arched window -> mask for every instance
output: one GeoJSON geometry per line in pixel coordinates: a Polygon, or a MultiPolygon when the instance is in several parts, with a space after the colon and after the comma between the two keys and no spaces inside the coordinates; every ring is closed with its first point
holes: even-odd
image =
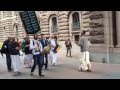
{"type": "Polygon", "coordinates": [[[79,14],[80,13],[76,12],[72,14],[72,20],[73,30],[79,30],[80,28],[80,23],[79,14]]]}
{"type": "Polygon", "coordinates": [[[58,31],[57,26],[57,19],[58,18],[54,17],[52,19],[52,32],[57,32],[58,31]]]}
{"type": "Polygon", "coordinates": [[[15,35],[17,38],[18,34],[18,27],[19,26],[15,25],[15,35]]]}

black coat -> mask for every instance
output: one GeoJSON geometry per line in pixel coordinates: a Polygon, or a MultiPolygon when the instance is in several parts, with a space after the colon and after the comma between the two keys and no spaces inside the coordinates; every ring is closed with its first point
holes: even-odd
{"type": "Polygon", "coordinates": [[[10,54],[9,47],[10,41],[8,40],[6,40],[3,44],[1,49],[1,53],[8,54],[10,54]]]}
{"type": "Polygon", "coordinates": [[[43,48],[49,44],[48,40],[45,39],[45,44],[42,38],[40,41],[42,45],[43,48]]]}
{"type": "Polygon", "coordinates": [[[10,55],[19,55],[19,50],[16,50],[16,47],[19,47],[19,44],[16,42],[11,42],[9,46],[10,55]]]}

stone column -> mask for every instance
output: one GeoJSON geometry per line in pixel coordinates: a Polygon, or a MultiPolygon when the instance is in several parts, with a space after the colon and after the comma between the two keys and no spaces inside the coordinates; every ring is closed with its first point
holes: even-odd
{"type": "Polygon", "coordinates": [[[105,40],[105,44],[109,47],[113,47],[113,33],[112,28],[113,30],[112,25],[112,12],[110,11],[104,11],[104,30],[105,40]]]}
{"type": "Polygon", "coordinates": [[[120,47],[120,11],[116,11],[116,23],[117,35],[117,47],[120,47]]]}

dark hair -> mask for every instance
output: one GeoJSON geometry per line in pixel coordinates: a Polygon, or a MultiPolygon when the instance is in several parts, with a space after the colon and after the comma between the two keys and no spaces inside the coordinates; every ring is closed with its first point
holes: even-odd
{"type": "Polygon", "coordinates": [[[38,36],[36,33],[34,36],[34,40],[36,37],[37,36],[38,36]]]}
{"type": "Polygon", "coordinates": [[[85,35],[86,31],[82,31],[81,36],[85,35]]]}
{"type": "Polygon", "coordinates": [[[55,36],[54,37],[57,41],[57,36],[55,36]]]}
{"type": "Polygon", "coordinates": [[[43,33],[40,35],[45,35],[43,33]]]}
{"type": "Polygon", "coordinates": [[[49,39],[51,37],[46,37],[46,39],[49,39]]]}

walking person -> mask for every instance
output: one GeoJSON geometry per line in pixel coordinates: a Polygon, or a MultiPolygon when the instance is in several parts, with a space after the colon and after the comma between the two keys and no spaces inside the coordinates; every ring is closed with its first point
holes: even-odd
{"type": "MultiPolygon", "coordinates": [[[[17,42],[20,48],[21,45],[21,40],[20,42],[18,38],[16,38],[17,40],[17,42]]],[[[21,56],[21,52],[20,54],[21,51],[19,49],[19,56],[21,56]]],[[[22,54],[22,56],[23,56],[23,55],[22,54]]]]}
{"type": "Polygon", "coordinates": [[[11,57],[12,65],[14,73],[13,75],[16,76],[21,74],[20,69],[20,58],[19,53],[20,47],[18,43],[17,44],[17,40],[16,42],[14,37],[12,37],[12,40],[9,46],[9,49],[11,57]]]}
{"type": "Polygon", "coordinates": [[[55,66],[56,65],[57,57],[57,53],[54,52],[54,50],[57,45],[57,40],[53,37],[55,36],[52,36],[50,42],[51,49],[50,52],[50,58],[51,64],[55,66]]]}
{"type": "Polygon", "coordinates": [[[6,54],[6,58],[7,68],[8,72],[11,72],[12,70],[11,64],[11,60],[9,48],[9,45],[11,41],[11,37],[7,37],[9,38],[5,41],[4,42],[1,49],[1,54],[6,54]]]}
{"type": "Polygon", "coordinates": [[[34,64],[31,70],[31,75],[33,75],[33,73],[36,67],[36,65],[38,65],[39,75],[40,77],[44,77],[44,75],[42,73],[43,63],[43,59],[44,61],[42,54],[41,53],[43,49],[41,42],[38,40],[38,36],[36,33],[34,36],[34,40],[31,40],[30,43],[30,50],[32,50],[33,57],[34,61],[34,64]]]}
{"type": "Polygon", "coordinates": [[[27,37],[25,39],[25,44],[24,48],[25,46],[24,54],[25,52],[24,61],[24,67],[27,68],[25,67],[30,68],[32,67],[32,63],[33,57],[32,53],[30,49],[30,40],[29,39],[31,38],[27,37]]]}
{"type": "Polygon", "coordinates": [[[91,70],[91,64],[89,58],[90,60],[89,49],[90,44],[89,39],[89,32],[87,32],[83,31],[81,35],[80,42],[79,44],[81,48],[80,60],[79,71],[86,71],[91,72],[90,68],[91,70]]]}
{"type": "Polygon", "coordinates": [[[69,39],[65,41],[65,44],[67,52],[66,51],[66,56],[68,56],[68,52],[71,58],[72,56],[71,55],[71,51],[72,45],[70,39],[69,39]]]}
{"type": "MultiPolygon", "coordinates": [[[[41,38],[40,41],[42,45],[43,48],[47,46],[48,44],[49,46],[49,42],[45,39],[44,34],[41,34],[41,38]]],[[[49,69],[48,68],[48,53],[47,53],[43,55],[43,59],[46,59],[42,61],[45,61],[43,62],[45,66],[45,70],[49,69]]]]}
{"type": "Polygon", "coordinates": [[[21,43],[21,48],[23,55],[25,52],[25,39],[27,38],[24,38],[21,43]]]}

